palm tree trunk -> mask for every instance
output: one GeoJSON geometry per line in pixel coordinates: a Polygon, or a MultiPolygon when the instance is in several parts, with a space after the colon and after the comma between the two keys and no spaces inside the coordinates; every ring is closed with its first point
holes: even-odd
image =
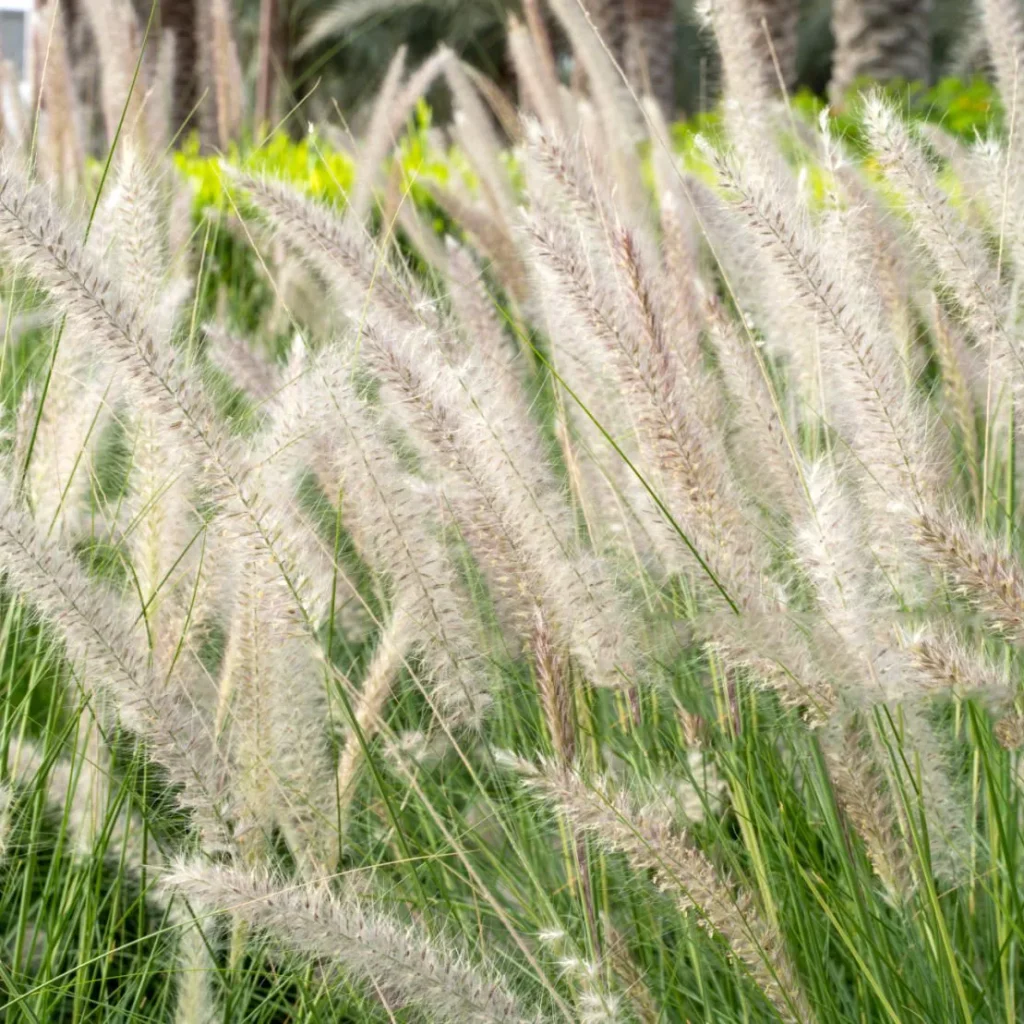
{"type": "Polygon", "coordinates": [[[287,56],[287,0],[261,0],[259,31],[259,47],[255,119],[257,124],[267,124],[275,117],[275,104],[279,81],[285,76],[287,56]]]}
{"type": "Polygon", "coordinates": [[[749,88],[759,95],[763,90],[769,94],[792,90],[796,82],[796,63],[800,0],[722,0],[720,7],[712,9],[715,32],[722,35],[720,43],[731,52],[729,69],[722,67],[723,89],[749,88]],[[738,75],[740,80],[729,82],[728,77],[738,75]]]}
{"type": "Polygon", "coordinates": [[[752,7],[763,49],[763,72],[765,82],[773,89],[781,87],[790,92],[795,87],[797,74],[797,50],[800,0],[754,0],[752,7]]]}
{"type": "Polygon", "coordinates": [[[831,87],[833,98],[839,99],[857,79],[869,77],[883,82],[896,79],[915,80],[928,80],[931,68],[930,21],[933,0],[833,0],[833,26],[836,44],[831,87]]]}
{"type": "Polygon", "coordinates": [[[658,102],[666,116],[671,117],[675,112],[675,84],[676,40],[674,8],[673,0],[627,0],[625,24],[625,66],[628,79],[633,87],[652,96],[658,102]]]}
{"type": "Polygon", "coordinates": [[[589,15],[600,37],[617,63],[623,68],[632,87],[640,94],[651,94],[659,103],[668,117],[675,112],[675,96],[674,91],[676,51],[674,5],[672,0],[584,0],[589,15]]]}
{"type": "Polygon", "coordinates": [[[616,60],[621,63],[626,39],[626,4],[629,0],[584,0],[584,5],[598,34],[616,60]]]}
{"type": "Polygon", "coordinates": [[[197,4],[207,0],[161,0],[161,26],[173,32],[175,40],[175,88],[172,129],[176,131],[186,125],[192,116],[198,97],[197,4]]]}

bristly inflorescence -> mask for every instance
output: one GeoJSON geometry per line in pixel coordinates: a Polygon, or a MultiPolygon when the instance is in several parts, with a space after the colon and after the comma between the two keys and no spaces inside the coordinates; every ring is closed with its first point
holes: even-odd
{"type": "MultiPolygon", "coordinates": [[[[0,551],[7,643],[27,610],[43,623],[36,650],[55,651],[60,733],[37,743],[35,718],[10,731],[0,795],[0,870],[17,858],[23,789],[60,811],[78,868],[120,844],[119,868],[157,909],[177,942],[176,1020],[213,1022],[231,1011],[220,990],[248,973],[278,998],[374,1000],[390,1018],[483,1022],[836,1019],[880,992],[891,953],[849,954],[853,934],[914,935],[930,968],[944,956],[971,984],[937,986],[967,1014],[1016,963],[1012,924],[985,901],[1014,888],[1016,797],[1024,723],[1017,681],[1024,638],[1024,573],[1016,540],[1024,200],[1010,174],[1020,132],[967,149],[917,130],[880,94],[860,101],[870,167],[840,137],[826,112],[815,127],[776,99],[776,75],[744,63],[763,29],[756,3],[717,0],[710,9],[727,83],[721,134],[698,141],[684,167],[656,104],[634,95],[576,0],[552,2],[590,93],[563,86],[536,2],[509,26],[522,113],[445,48],[408,73],[404,48],[391,60],[353,161],[353,186],[336,206],[287,181],[222,164],[232,212],[216,228],[257,239],[260,288],[207,288],[220,254],[179,242],[178,189],[146,107],[123,97],[126,145],[111,157],[109,188],[88,221],[60,203],[82,154],[70,112],[63,22],[56,21],[39,183],[8,163],[0,173],[0,256],[12,279],[38,284],[53,346],[10,395],[13,442],[0,479],[0,551]],[[453,94],[451,173],[409,180],[398,143],[410,110],[438,78],[453,94]],[[969,927],[992,928],[1000,969],[957,947],[969,927]],[[177,799],[171,812],[133,777],[136,761],[177,799]],[[951,199],[946,171],[975,176],[979,196],[951,199]],[[281,277],[315,298],[313,310],[289,307],[281,277]],[[520,779],[554,814],[524,810],[520,779]]],[[[216,97],[203,129],[226,145],[242,113],[227,3],[205,11],[204,62],[216,97]]],[[[1011,0],[984,0],[996,71],[1014,125],[1024,33],[1011,0]]],[[[122,45],[108,53],[101,106],[116,133],[131,53],[122,45]]],[[[876,1006],[885,1019],[940,1017],[903,976],[876,1006]]],[[[93,25],[139,26],[126,1],[92,2],[93,25]]],[[[139,67],[154,91],[169,72],[165,59],[139,67]]]]}

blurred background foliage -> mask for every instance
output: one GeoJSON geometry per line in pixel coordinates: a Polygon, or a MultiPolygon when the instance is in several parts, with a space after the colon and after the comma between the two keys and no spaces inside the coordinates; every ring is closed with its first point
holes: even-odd
{"type": "MultiPolygon", "coordinates": [[[[510,13],[519,13],[519,0],[280,0],[281,31],[288,53],[287,96],[293,103],[315,90],[305,102],[320,115],[336,107],[346,116],[362,107],[374,93],[397,46],[407,45],[410,65],[415,65],[443,42],[500,84],[509,82],[504,26],[510,13]]],[[[679,113],[690,114],[706,108],[715,96],[717,75],[713,44],[694,9],[695,0],[676,0],[676,97],[679,113]]],[[[979,68],[979,34],[970,4],[962,0],[934,0],[932,7],[933,82],[945,77],[968,77],[979,68]]],[[[833,48],[830,1],[802,0],[798,56],[798,85],[823,95],[829,81],[833,48]]],[[[257,58],[261,0],[242,0],[239,10],[239,41],[251,69],[257,58]]],[[[441,94],[431,99],[443,119],[446,99],[441,94]]]]}
{"type": "MultiPolygon", "coordinates": [[[[233,328],[244,332],[272,322],[271,310],[279,300],[267,286],[265,269],[246,232],[238,229],[249,204],[245,193],[225,172],[225,163],[282,180],[339,209],[345,208],[357,172],[356,161],[327,130],[309,127],[298,139],[283,126],[264,137],[247,136],[231,144],[226,153],[204,151],[194,135],[174,155],[175,168],[190,185],[194,230],[205,235],[207,273],[196,305],[203,318],[228,317],[233,328]],[[224,280],[232,281],[232,297],[227,302],[221,285],[224,280]]],[[[461,225],[435,201],[434,185],[477,198],[479,182],[458,145],[437,129],[430,105],[419,102],[380,177],[387,180],[395,171],[403,194],[439,239],[447,235],[472,245],[461,225]]],[[[884,88],[896,107],[914,121],[943,126],[943,132],[968,142],[997,130],[1002,114],[996,91],[988,81],[978,76],[966,82],[948,77],[933,86],[897,84],[884,88]]],[[[723,128],[720,110],[708,109],[672,125],[671,142],[687,170],[710,183],[714,177],[697,137],[718,138],[723,128]]],[[[855,105],[833,115],[834,130],[849,142],[852,151],[869,157],[860,109],[855,105]]],[[[823,98],[804,87],[792,100],[793,115],[811,131],[826,104],[823,98]]],[[[398,225],[394,238],[406,259],[417,262],[416,244],[398,225]]],[[[274,344],[282,354],[291,342],[291,320],[284,318],[274,344]]],[[[824,196],[825,182],[813,165],[808,165],[812,194],[824,196]]],[[[508,153],[512,181],[519,180],[515,170],[517,150],[508,153]]],[[[429,266],[419,268],[429,276],[429,266]]]]}

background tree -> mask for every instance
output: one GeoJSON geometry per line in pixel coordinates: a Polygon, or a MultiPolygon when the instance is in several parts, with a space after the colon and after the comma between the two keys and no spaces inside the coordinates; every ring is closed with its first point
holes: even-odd
{"type": "MultiPolygon", "coordinates": [[[[408,45],[410,65],[420,62],[441,40],[497,82],[507,81],[505,25],[508,14],[519,10],[519,0],[381,0],[377,3],[337,0],[329,6],[321,0],[291,0],[288,29],[297,45],[292,50],[292,86],[297,98],[318,80],[321,84],[310,103],[317,110],[318,94],[331,95],[346,114],[372,97],[393,51],[402,43],[408,45]]],[[[949,62],[963,45],[970,0],[745,0],[754,19],[765,24],[786,86],[791,92],[804,86],[823,94],[834,77],[838,93],[859,75],[891,78],[933,78],[952,69],[949,62]]],[[[582,0],[603,38],[635,85],[649,80],[666,111],[692,113],[714,102],[716,53],[712,40],[696,14],[697,0],[582,0]],[[630,55],[628,26],[639,43],[630,55]]],[[[240,0],[242,41],[255,42],[260,0],[240,0]]],[[[773,83],[779,79],[767,44],[755,58],[773,83]]],[[[444,117],[444,95],[431,96],[441,104],[437,115],[444,117]]]]}
{"type": "Polygon", "coordinates": [[[677,103],[675,80],[677,58],[676,7],[672,0],[587,0],[586,5],[592,21],[617,62],[624,69],[631,84],[638,93],[649,93],[656,98],[667,115],[674,114],[677,103]]]}
{"type": "Polygon", "coordinates": [[[162,27],[173,32],[175,40],[175,89],[173,118],[175,126],[185,126],[190,122],[199,96],[197,67],[198,63],[197,36],[198,0],[161,0],[160,14],[162,27]]]}
{"type": "MultiPolygon", "coordinates": [[[[500,85],[510,84],[505,28],[508,16],[520,9],[520,0],[335,0],[228,0],[237,35],[245,91],[254,96],[257,119],[274,121],[301,99],[300,130],[309,119],[351,117],[373,97],[389,59],[399,45],[407,44],[410,67],[424,60],[441,41],[500,85]]],[[[745,0],[766,44],[754,58],[773,85],[781,77],[788,91],[803,87],[841,94],[856,77],[916,79],[944,73],[956,42],[964,40],[964,0],[807,0],[745,0]]],[[[714,103],[716,58],[711,40],[694,13],[695,0],[583,0],[600,32],[637,91],[652,91],[668,114],[692,113],[714,103]]],[[[213,0],[159,0],[150,36],[153,46],[165,29],[176,38],[174,124],[183,139],[190,129],[202,127],[196,108],[202,98],[217,95],[199,41],[211,39],[200,27],[213,8],[213,0]]],[[[83,0],[60,0],[67,21],[70,59],[85,102],[95,87],[95,47],[87,20],[78,14],[83,0]]],[[[447,118],[447,94],[442,86],[429,96],[439,122],[447,118]]],[[[147,24],[153,0],[134,0],[141,26],[147,24]]],[[[572,67],[563,44],[561,72],[567,79],[572,67]]],[[[211,141],[218,132],[207,130],[204,136],[211,141]]]]}
{"type": "Polygon", "coordinates": [[[780,77],[787,91],[796,87],[798,75],[798,47],[800,11],[799,0],[755,0],[753,5],[755,16],[760,21],[761,37],[764,43],[763,63],[768,64],[767,73],[771,81],[778,82],[780,77]]]}
{"type": "Polygon", "coordinates": [[[256,89],[254,113],[257,123],[266,123],[274,117],[278,83],[287,79],[289,50],[287,0],[261,0],[258,35],[256,89]]]}
{"type": "MultiPolygon", "coordinates": [[[[831,0],[831,25],[833,40],[831,71],[829,90],[834,99],[840,99],[859,78],[883,82],[899,79],[909,81],[931,79],[933,64],[933,25],[935,10],[934,0],[831,0]]],[[[797,56],[800,31],[801,0],[753,0],[752,16],[762,21],[772,42],[786,88],[791,90],[800,80],[797,56]]],[[[774,71],[772,56],[766,39],[761,61],[774,71]]],[[[820,53],[826,49],[827,41],[819,30],[814,39],[814,46],[820,53]]],[[[813,20],[813,12],[808,11],[808,20],[813,20]]]]}
{"type": "Polygon", "coordinates": [[[835,50],[830,91],[834,97],[841,97],[857,79],[869,78],[879,81],[901,80],[930,80],[932,68],[931,22],[933,11],[933,0],[833,0],[833,28],[835,39],[835,50]]]}

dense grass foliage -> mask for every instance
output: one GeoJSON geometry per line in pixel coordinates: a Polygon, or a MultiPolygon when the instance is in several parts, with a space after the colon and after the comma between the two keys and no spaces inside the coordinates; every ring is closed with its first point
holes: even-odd
{"type": "MultiPolygon", "coordinates": [[[[554,4],[591,84],[589,99],[561,87],[541,37],[514,23],[509,38],[521,96],[513,110],[444,50],[412,70],[399,52],[357,138],[322,127],[296,143],[279,133],[212,157],[188,145],[168,159],[163,132],[142,117],[113,119],[109,160],[83,164],[80,188],[61,162],[7,160],[0,190],[3,332],[0,385],[5,431],[0,489],[0,1014],[9,1021],[339,1022],[1015,1022],[1021,1015],[1024,574],[1017,489],[1024,221],[1016,111],[1024,28],[1011,0],[984,3],[1001,101],[984,83],[864,94],[839,115],[806,98],[784,101],[743,73],[756,30],[738,1],[713,8],[727,90],[720,110],[693,125],[664,126],[653,106],[629,94],[569,1],[554,4]],[[442,132],[421,97],[443,76],[457,115],[442,132]]],[[[68,138],[49,104],[39,152],[61,154],[68,138]]]]}

